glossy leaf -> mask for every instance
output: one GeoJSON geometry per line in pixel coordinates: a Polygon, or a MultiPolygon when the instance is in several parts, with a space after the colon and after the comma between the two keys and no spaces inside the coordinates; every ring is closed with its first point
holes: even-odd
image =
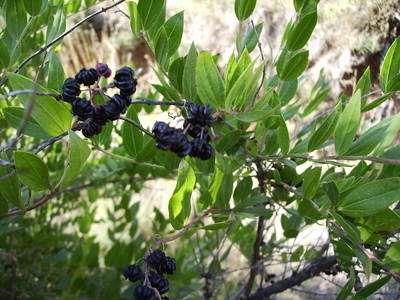
{"type": "Polygon", "coordinates": [[[6,45],[2,39],[0,39],[0,69],[3,69],[7,68],[10,62],[10,53],[6,45]]]}
{"type": "Polygon", "coordinates": [[[178,175],[177,182],[175,189],[172,196],[169,201],[168,207],[169,211],[169,219],[172,226],[177,230],[183,228],[190,215],[191,209],[191,205],[190,200],[192,192],[196,182],[194,171],[186,161],[182,160],[179,167],[178,171],[178,175]]]}
{"type": "Polygon", "coordinates": [[[61,182],[60,189],[64,189],[70,185],[80,173],[86,162],[91,152],[88,146],[76,133],[71,130],[68,131],[69,137],[69,145],[68,150],[69,150],[66,169],[65,170],[61,182]]]}
{"type": "Polygon", "coordinates": [[[273,113],[274,110],[270,109],[272,110],[252,110],[251,112],[247,112],[236,114],[234,116],[235,118],[240,120],[241,121],[249,123],[254,122],[260,121],[264,120],[273,113]]]}
{"type": "Polygon", "coordinates": [[[249,29],[245,34],[243,38],[243,40],[241,44],[241,48],[239,52],[240,55],[243,51],[244,51],[245,47],[250,54],[256,47],[259,42],[259,38],[261,34],[263,27],[263,23],[261,23],[256,25],[255,24],[254,28],[249,29]]]}
{"type": "MultiPolygon", "coordinates": [[[[13,205],[24,211],[26,210],[24,202],[21,195],[21,190],[20,183],[18,179],[17,175],[13,175],[1,181],[0,182],[0,192],[4,198],[8,201],[13,205]]],[[[5,176],[14,171],[14,169],[6,167],[0,167],[0,178],[5,176]]],[[[1,157],[4,161],[9,161],[9,159],[4,151],[1,157]]]]}
{"type": "Polygon", "coordinates": [[[381,104],[385,102],[387,100],[392,96],[392,93],[391,93],[380,97],[372,102],[366,105],[362,108],[361,112],[366,112],[373,109],[377,107],[381,104]]]}
{"type": "Polygon", "coordinates": [[[183,94],[183,75],[185,67],[185,62],[184,58],[180,57],[175,60],[174,60],[169,68],[168,73],[168,77],[171,84],[180,94],[183,94]]]}
{"type": "Polygon", "coordinates": [[[239,21],[243,21],[247,19],[253,12],[255,8],[257,1],[258,0],[235,0],[235,4],[234,8],[236,16],[239,21]]]}
{"type": "Polygon", "coordinates": [[[338,203],[338,210],[344,214],[351,217],[366,217],[381,212],[392,204],[400,200],[400,178],[389,178],[384,180],[372,181],[360,186],[354,190],[338,203]]]}
{"type": "Polygon", "coordinates": [[[279,92],[279,96],[281,100],[282,105],[285,105],[289,103],[293,98],[296,94],[297,90],[298,90],[299,80],[295,79],[295,80],[283,82],[282,85],[282,87],[279,92]]]}
{"type": "Polygon", "coordinates": [[[318,16],[316,12],[303,16],[290,33],[287,40],[286,44],[288,51],[297,51],[304,47],[310,38],[313,31],[317,23],[318,16]]]}
{"type": "MultiPolygon", "coordinates": [[[[370,67],[367,67],[363,74],[357,83],[355,89],[356,90],[360,89],[362,95],[365,95],[369,93],[371,86],[371,80],[370,71],[370,67]]],[[[366,100],[366,98],[363,98],[362,101],[362,107],[364,107],[366,100]]]]}
{"type": "Polygon", "coordinates": [[[397,113],[392,120],[386,130],[382,136],[381,140],[379,145],[374,153],[375,156],[380,154],[387,148],[392,144],[400,130],[400,113],[397,113]]]}
{"type": "Polygon", "coordinates": [[[380,74],[380,85],[382,89],[387,90],[387,85],[390,80],[399,73],[400,69],[400,37],[397,37],[396,39],[390,47],[387,52],[381,67],[380,74]]]}
{"type": "Polygon", "coordinates": [[[186,100],[195,102],[197,97],[196,80],[196,66],[198,54],[196,49],[194,45],[194,43],[192,43],[187,58],[183,75],[183,92],[186,100]]]}
{"type": "Polygon", "coordinates": [[[35,16],[39,14],[42,8],[42,2],[46,2],[44,4],[48,3],[47,2],[47,0],[43,1],[39,0],[35,1],[28,0],[24,0],[23,4],[26,11],[26,12],[32,16],[35,16]]]}
{"type": "Polygon", "coordinates": [[[131,30],[133,34],[136,38],[139,38],[140,36],[140,23],[138,10],[137,5],[137,3],[133,1],[129,1],[127,2],[126,2],[128,9],[131,30]]]}
{"type": "Polygon", "coordinates": [[[294,0],[294,4],[295,10],[299,13],[303,14],[307,14],[315,11],[320,0],[294,0]]]}
{"type": "MultiPolygon", "coordinates": [[[[70,127],[72,117],[70,112],[60,103],[52,97],[48,96],[36,96],[35,103],[31,115],[38,123],[49,135],[56,136],[61,134],[68,130],[70,127]]],[[[12,73],[8,73],[8,77],[12,87],[15,90],[36,90],[40,92],[47,92],[44,88],[31,80],[21,75],[12,73]]],[[[24,106],[28,105],[32,95],[28,94],[21,94],[17,96],[24,106]]]]}
{"type": "Polygon", "coordinates": [[[197,91],[200,98],[203,103],[208,104],[217,109],[221,108],[225,100],[225,90],[224,83],[218,70],[215,64],[209,51],[202,51],[197,58],[196,75],[197,91]]]}
{"type": "MultiPolygon", "coordinates": [[[[46,44],[48,44],[51,42],[63,33],[66,29],[66,18],[63,5],[59,5],[59,6],[55,15],[51,17],[49,21],[49,25],[46,32],[46,44]]],[[[60,41],[56,43],[58,44],[62,41],[60,39],[60,41]]],[[[76,1],[72,1],[75,2],[76,4],[76,1]]]]}
{"type": "MultiPolygon", "coordinates": [[[[81,6],[82,0],[70,0],[65,4],[65,8],[66,12],[72,14],[77,13],[81,6]]],[[[62,7],[62,5],[59,6],[62,7]]]]}
{"type": "Polygon", "coordinates": [[[236,131],[229,132],[229,133],[221,137],[219,141],[218,141],[215,149],[220,153],[222,153],[227,150],[228,150],[234,146],[235,144],[239,142],[241,136],[241,132],[240,130],[236,130],[236,131]]]}
{"type": "Polygon", "coordinates": [[[392,243],[389,249],[386,253],[384,258],[383,261],[384,264],[395,272],[400,273],[400,241],[399,241],[392,243]]]}
{"type": "Polygon", "coordinates": [[[311,136],[311,137],[308,144],[308,152],[312,152],[320,147],[330,138],[334,131],[341,111],[342,103],[339,101],[336,105],[334,109],[317,129],[311,136]]]}
{"type": "Polygon", "coordinates": [[[52,90],[59,92],[57,93],[62,93],[62,86],[65,80],[65,73],[62,64],[59,59],[57,55],[53,52],[52,52],[50,60],[48,77],[47,88],[54,89],[52,90]]]}
{"type": "Polygon", "coordinates": [[[21,36],[27,24],[27,15],[23,4],[19,1],[7,1],[4,8],[4,12],[5,22],[7,30],[12,37],[16,40],[20,40],[22,38],[21,36]]]}
{"type": "Polygon", "coordinates": [[[290,139],[288,130],[285,119],[284,119],[282,115],[280,117],[280,125],[278,131],[278,138],[279,146],[282,152],[282,154],[286,155],[289,151],[290,145],[290,139]]]}
{"type": "MultiPolygon", "coordinates": [[[[10,125],[16,129],[19,129],[24,119],[25,109],[21,107],[3,107],[2,111],[6,120],[10,125]]],[[[26,135],[40,139],[49,139],[52,137],[45,132],[35,119],[29,116],[26,126],[23,133],[26,135]]]]}
{"type": "Polygon", "coordinates": [[[27,152],[17,151],[14,154],[15,165],[18,177],[20,181],[31,189],[37,191],[42,191],[50,189],[49,184],[49,172],[47,167],[41,159],[35,155],[27,152]]]}
{"type": "Polygon", "coordinates": [[[285,64],[279,77],[283,81],[291,81],[296,79],[304,72],[308,65],[308,61],[309,51],[304,51],[299,53],[298,53],[291,57],[289,61],[285,64]]]}
{"type": "Polygon", "coordinates": [[[390,93],[398,91],[400,91],[400,73],[399,73],[389,80],[386,87],[386,93],[390,93]]]}
{"type": "Polygon", "coordinates": [[[306,173],[303,180],[302,188],[302,192],[305,199],[312,199],[314,196],[317,190],[320,180],[322,170],[321,167],[314,167],[316,168],[309,169],[306,173]]]}
{"type": "Polygon", "coordinates": [[[178,13],[177,13],[167,20],[163,26],[165,29],[168,41],[168,49],[167,56],[170,57],[177,51],[181,43],[183,33],[184,23],[184,12],[182,11],[178,13]]]}
{"type": "Polygon", "coordinates": [[[342,155],[346,153],[351,146],[352,143],[357,132],[360,119],[361,97],[361,92],[362,91],[358,90],[351,99],[349,103],[340,116],[337,124],[335,130],[335,146],[337,155],[342,155]]]}
{"type": "Polygon", "coordinates": [[[165,0],[139,0],[137,5],[138,13],[140,18],[141,26],[142,30],[148,30],[152,28],[152,27],[157,21],[158,16],[159,16],[163,9],[165,0]]]}
{"type": "Polygon", "coordinates": [[[168,69],[168,65],[169,61],[168,56],[169,42],[169,38],[166,31],[164,27],[161,27],[157,34],[156,41],[155,39],[154,51],[156,59],[160,66],[161,66],[165,69],[168,69]]]}
{"type": "MultiPolygon", "coordinates": [[[[122,134],[123,144],[124,148],[128,155],[135,158],[142,149],[143,145],[143,135],[141,131],[137,127],[133,125],[128,122],[124,122],[122,126],[122,134]]],[[[126,117],[136,122],[136,123],[140,124],[139,118],[137,113],[133,105],[131,105],[126,113],[126,117]]]]}

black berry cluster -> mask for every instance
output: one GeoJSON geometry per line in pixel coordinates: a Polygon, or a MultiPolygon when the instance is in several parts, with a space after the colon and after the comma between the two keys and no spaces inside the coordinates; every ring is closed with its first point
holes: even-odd
{"type": "Polygon", "coordinates": [[[211,138],[207,128],[211,127],[214,120],[211,114],[212,111],[208,104],[202,105],[196,103],[191,105],[188,110],[186,119],[183,125],[183,129],[174,128],[163,122],[156,122],[152,129],[157,143],[157,147],[162,150],[169,150],[175,153],[180,157],[190,156],[199,158],[203,160],[208,160],[212,155],[213,151],[212,147],[209,143],[211,138]],[[193,139],[189,141],[187,135],[191,136],[193,139]]]}
{"type": "MultiPolygon", "coordinates": [[[[62,86],[63,92],[63,100],[71,104],[72,107],[71,112],[78,117],[81,122],[90,119],[82,130],[82,134],[89,139],[94,135],[98,134],[102,131],[102,127],[109,121],[117,120],[120,115],[126,112],[127,108],[131,103],[131,95],[136,91],[137,81],[134,77],[134,71],[128,67],[124,67],[118,70],[114,78],[114,86],[120,89],[120,93],[116,94],[112,97],[106,96],[110,99],[105,104],[101,104],[97,106],[92,105],[91,99],[87,100],[84,98],[77,97],[81,94],[80,84],[89,87],[93,85],[102,77],[109,78],[112,72],[110,68],[105,63],[97,63],[96,69],[92,68],[89,69],[83,68],[76,74],[75,78],[67,78],[62,86]]],[[[94,89],[90,89],[91,95],[94,95],[94,89]]]]}
{"type": "MultiPolygon", "coordinates": [[[[142,284],[135,287],[133,294],[135,300],[150,300],[155,299],[156,291],[159,295],[163,295],[169,291],[169,280],[163,275],[166,274],[173,275],[176,270],[176,262],[174,258],[168,257],[162,250],[154,250],[146,259],[147,267],[154,269],[144,274],[139,265],[135,264],[126,267],[122,273],[125,278],[132,282],[141,281],[142,284]]],[[[165,296],[160,298],[164,300],[169,300],[169,298],[165,296]]]]}

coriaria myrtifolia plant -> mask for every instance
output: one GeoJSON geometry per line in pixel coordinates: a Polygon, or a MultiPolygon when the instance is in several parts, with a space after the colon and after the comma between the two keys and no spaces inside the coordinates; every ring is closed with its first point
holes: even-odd
{"type": "MultiPolygon", "coordinates": [[[[254,0],[223,0],[224,18],[238,28],[227,41],[236,40],[232,46],[199,45],[198,41],[182,41],[186,17],[183,11],[172,14],[167,0],[117,0],[105,8],[100,0],[71,1],[61,0],[13,1],[1,1],[0,70],[0,294],[6,299],[78,298],[93,299],[168,299],[228,299],[253,300],[270,298],[285,291],[298,294],[300,298],[325,292],[314,288],[335,282],[330,288],[337,299],[364,299],[391,286],[389,282],[400,281],[400,148],[398,144],[400,113],[384,109],[397,106],[400,86],[400,38],[394,38],[392,29],[381,49],[385,55],[377,68],[356,67],[361,73],[345,91],[332,93],[329,65],[315,72],[322,56],[308,45],[318,22],[324,22],[318,0],[293,0],[293,15],[277,41],[267,41],[271,32],[264,26],[275,26],[264,20],[266,6],[254,0]],[[105,14],[108,26],[117,18],[120,25],[111,28],[113,41],[82,45],[81,41],[92,41],[87,35],[96,18],[105,14]],[[128,45],[143,45],[152,65],[141,73],[137,63],[124,58],[138,56],[124,47],[128,45]],[[117,45],[122,38],[124,46],[108,53],[99,52],[117,45]],[[149,236],[163,235],[148,248],[149,236]],[[69,27],[67,19],[76,21],[79,13],[86,16],[69,27]],[[94,60],[88,62],[82,52],[83,46],[94,60]],[[109,60],[96,64],[98,53],[109,60]],[[75,30],[89,23],[88,30],[75,30]],[[232,50],[217,53],[216,48],[232,50]],[[62,42],[67,35],[69,44],[62,42]]],[[[388,13],[379,17],[379,25],[393,25],[398,7],[391,1],[381,1],[375,12],[386,6],[388,13]]],[[[329,29],[322,36],[331,37],[329,29]]]]}

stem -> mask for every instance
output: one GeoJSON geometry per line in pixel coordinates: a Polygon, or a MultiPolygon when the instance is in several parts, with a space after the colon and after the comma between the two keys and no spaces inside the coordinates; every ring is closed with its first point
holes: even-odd
{"type": "Polygon", "coordinates": [[[57,100],[62,100],[62,95],[49,92],[41,92],[34,90],[13,90],[15,91],[11,91],[11,92],[4,95],[0,98],[0,101],[10,97],[16,96],[22,94],[34,94],[40,96],[49,96],[53,97],[57,100]]]}
{"type": "Polygon", "coordinates": [[[146,98],[144,99],[140,99],[132,100],[131,104],[138,104],[157,105],[167,105],[184,106],[192,103],[188,102],[183,102],[167,101],[163,101],[151,100],[146,98]]]}
{"type": "Polygon", "coordinates": [[[143,132],[153,138],[155,138],[155,135],[147,130],[140,124],[139,124],[132,120],[124,116],[120,116],[119,118],[132,124],[138,128],[143,132]]]}

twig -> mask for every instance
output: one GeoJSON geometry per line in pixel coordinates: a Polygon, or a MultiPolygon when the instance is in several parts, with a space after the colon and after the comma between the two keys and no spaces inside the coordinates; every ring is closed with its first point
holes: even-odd
{"type": "Polygon", "coordinates": [[[15,91],[11,91],[11,92],[4,95],[0,98],[0,101],[6,99],[10,97],[16,96],[22,94],[34,94],[40,96],[51,96],[58,100],[61,100],[63,95],[49,92],[41,92],[34,90],[13,90],[15,91]]]}
{"type": "Polygon", "coordinates": [[[15,164],[12,163],[4,160],[2,159],[0,159],[0,166],[3,167],[15,168],[15,164]]]}
{"type": "Polygon", "coordinates": [[[144,99],[136,99],[131,101],[131,104],[138,104],[157,105],[167,105],[184,106],[190,104],[189,102],[183,102],[167,101],[163,101],[151,100],[146,98],[144,99]]]}
{"type": "Polygon", "coordinates": [[[120,116],[119,118],[132,124],[138,128],[138,129],[142,131],[146,134],[153,138],[155,138],[155,135],[147,130],[140,124],[139,124],[132,120],[124,116],[120,116]]]}
{"type": "MultiPolygon", "coordinates": [[[[88,20],[97,15],[103,13],[108,10],[126,1],[127,0],[121,0],[114,3],[109,6],[102,8],[95,12],[82,19],[69,29],[64,32],[49,43],[35,52],[26,59],[19,65],[16,68],[13,72],[13,73],[17,73],[29,62],[35,57],[46,51],[60,40],[62,39],[69,34],[88,20]]],[[[8,79],[8,77],[5,77],[0,84],[0,88],[8,79]]]]}
{"type": "MultiPolygon", "coordinates": [[[[261,60],[265,62],[265,58],[264,58],[262,46],[257,32],[255,28],[255,26],[253,20],[251,20],[251,24],[257,40],[257,44],[259,48],[261,60]]],[[[255,100],[261,89],[265,80],[266,76],[266,64],[264,64],[261,82],[254,96],[253,103],[254,105],[255,100]]]]}

